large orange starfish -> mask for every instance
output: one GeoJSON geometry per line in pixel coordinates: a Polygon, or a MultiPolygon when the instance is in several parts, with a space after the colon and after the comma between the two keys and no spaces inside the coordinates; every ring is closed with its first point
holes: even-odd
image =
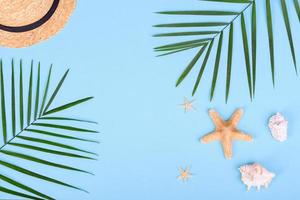
{"type": "Polygon", "coordinates": [[[241,118],[243,114],[243,110],[241,109],[237,109],[233,114],[229,120],[225,121],[222,119],[216,111],[212,110],[209,111],[209,114],[216,128],[215,131],[204,136],[201,140],[202,143],[206,143],[211,142],[216,140],[220,140],[221,143],[223,148],[224,154],[226,159],[231,159],[232,157],[232,140],[237,140],[252,141],[252,137],[242,132],[237,129],[237,125],[241,118]]]}

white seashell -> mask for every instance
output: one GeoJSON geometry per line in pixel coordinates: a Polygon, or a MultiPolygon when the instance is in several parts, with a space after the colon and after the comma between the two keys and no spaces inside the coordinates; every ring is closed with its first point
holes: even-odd
{"type": "Polygon", "coordinates": [[[287,134],[288,127],[288,121],[286,121],[284,117],[279,113],[277,113],[277,114],[271,117],[269,121],[269,127],[271,131],[271,133],[274,139],[279,140],[277,141],[284,142],[286,139],[287,141],[288,133],[287,134]]]}
{"type": "Polygon", "coordinates": [[[247,187],[248,192],[251,188],[252,187],[256,187],[258,191],[259,189],[260,191],[261,186],[264,186],[266,189],[271,182],[273,177],[275,177],[275,174],[270,172],[259,164],[255,163],[254,164],[248,165],[244,165],[239,168],[240,174],[241,172],[241,180],[247,187]]]}

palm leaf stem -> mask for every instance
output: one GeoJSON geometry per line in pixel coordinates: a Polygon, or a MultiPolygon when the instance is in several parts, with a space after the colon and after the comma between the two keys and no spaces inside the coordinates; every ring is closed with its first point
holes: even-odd
{"type": "Polygon", "coordinates": [[[10,144],[13,140],[27,129],[31,126],[34,125],[32,124],[39,120],[39,118],[38,118],[34,120],[30,123],[28,124],[30,125],[28,125],[22,129],[17,133],[9,140],[4,144],[0,147],[0,151],[6,147],[6,145],[10,144]]]}
{"type": "Polygon", "coordinates": [[[231,23],[232,23],[239,17],[250,7],[254,4],[255,0],[250,2],[249,2],[247,6],[245,6],[245,8],[236,15],[231,21],[220,30],[221,31],[217,33],[212,37],[215,38],[218,36],[225,30],[229,27],[230,27],[231,23]]]}

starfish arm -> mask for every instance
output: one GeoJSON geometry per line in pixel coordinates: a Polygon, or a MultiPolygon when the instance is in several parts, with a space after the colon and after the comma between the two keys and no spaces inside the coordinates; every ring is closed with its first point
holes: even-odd
{"type": "Polygon", "coordinates": [[[184,113],[187,113],[188,110],[185,106],[184,109],[184,113]]]}
{"type": "Polygon", "coordinates": [[[179,167],[178,169],[180,173],[184,172],[184,168],[183,170],[182,167],[179,167]]]}
{"type": "Polygon", "coordinates": [[[211,133],[210,133],[206,135],[201,138],[201,143],[206,143],[211,142],[217,140],[221,139],[220,138],[220,132],[213,132],[211,133]]]}
{"type": "Polygon", "coordinates": [[[242,132],[236,132],[238,131],[234,132],[233,133],[233,139],[240,140],[248,141],[252,141],[253,140],[252,136],[246,134],[242,132]]]}
{"type": "Polygon", "coordinates": [[[220,128],[220,127],[224,126],[224,122],[223,120],[215,110],[211,109],[210,111],[209,109],[209,114],[214,124],[215,124],[216,128],[220,128]]]}
{"type": "Polygon", "coordinates": [[[243,109],[237,109],[233,114],[231,117],[229,123],[230,121],[231,126],[236,127],[243,115],[243,109]]]}
{"type": "Polygon", "coordinates": [[[229,139],[224,139],[223,141],[222,139],[222,144],[224,155],[226,159],[231,159],[232,157],[232,141],[229,139]]]}

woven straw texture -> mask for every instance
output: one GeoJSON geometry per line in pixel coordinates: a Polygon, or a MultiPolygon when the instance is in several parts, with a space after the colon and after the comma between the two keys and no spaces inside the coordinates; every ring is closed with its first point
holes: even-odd
{"type": "MultiPolygon", "coordinates": [[[[74,9],[76,5],[76,0],[60,0],[59,4],[55,12],[49,20],[40,26],[33,30],[28,31],[19,33],[11,32],[0,30],[0,45],[8,47],[17,48],[30,46],[39,42],[47,39],[55,34],[62,29],[68,20],[74,9]]],[[[48,12],[52,5],[54,1],[46,0],[0,0],[0,24],[7,26],[17,26],[15,27],[31,24],[39,20],[48,12]]]]}

